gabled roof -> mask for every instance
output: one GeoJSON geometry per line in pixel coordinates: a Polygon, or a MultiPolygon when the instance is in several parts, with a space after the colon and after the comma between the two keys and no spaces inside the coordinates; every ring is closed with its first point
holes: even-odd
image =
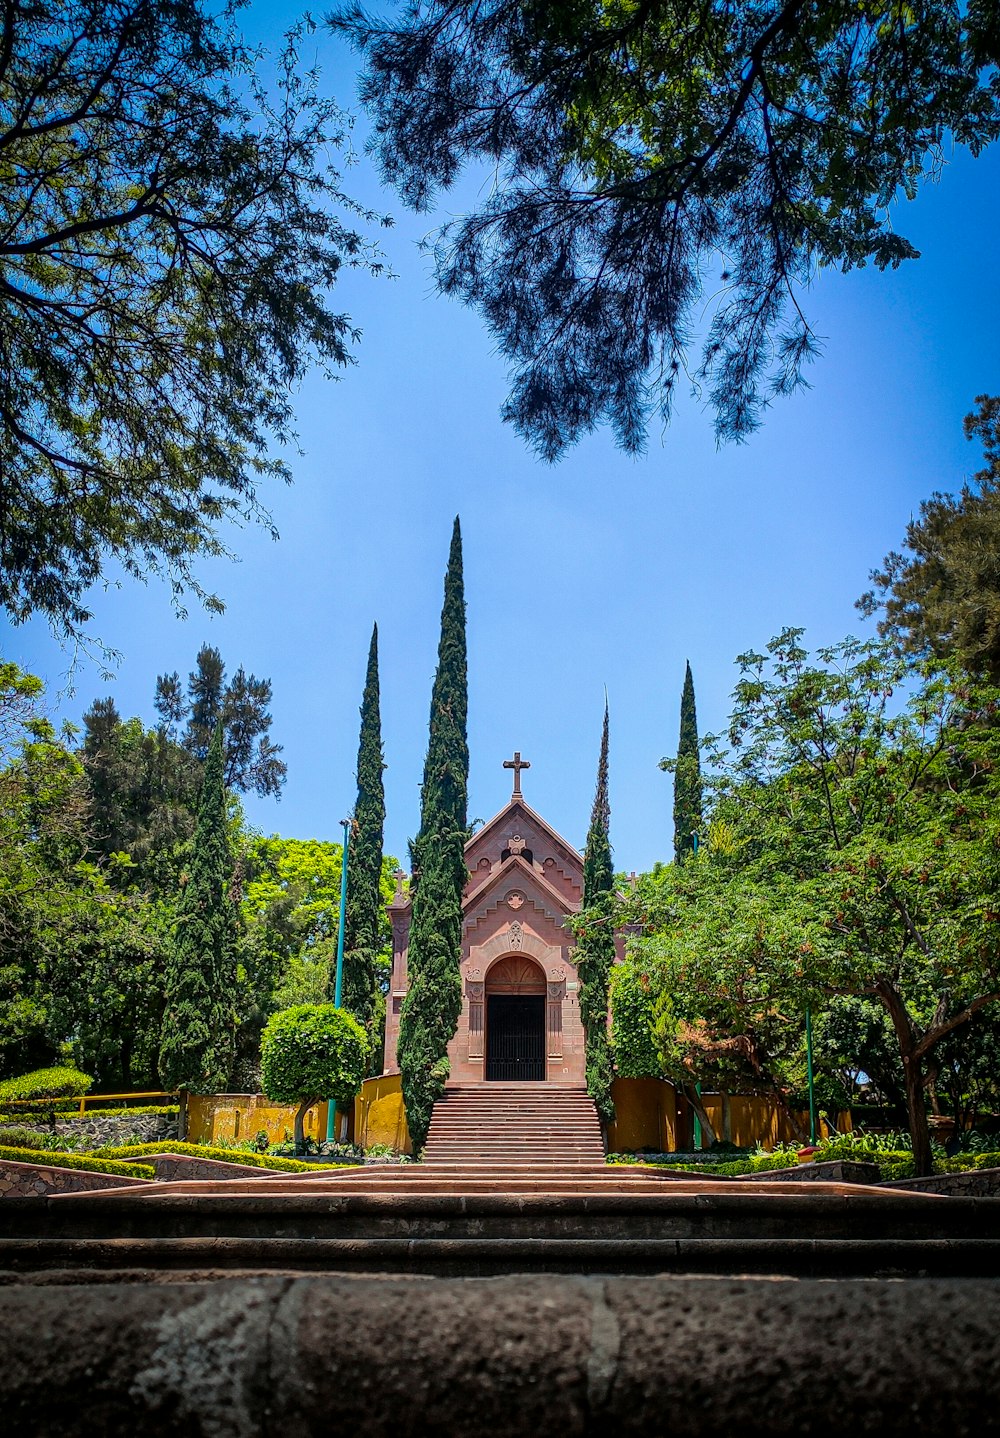
{"type": "Polygon", "coordinates": [[[484,837],[508,821],[508,817],[516,811],[520,811],[525,815],[571,857],[576,859],[582,867],[583,857],[573,846],[524,801],[521,796],[512,799],[508,804],[481,827],[466,844],[464,852],[468,853],[472,847],[481,843],[484,837]]]}
{"type": "Polygon", "coordinates": [[[563,894],[519,855],[511,855],[499,868],[490,873],[478,887],[469,892],[463,902],[463,914],[467,915],[475,909],[480,907],[491,891],[503,884],[509,884],[514,876],[527,887],[533,886],[539,891],[541,896],[557,913],[566,914],[576,912],[575,906],[569,903],[563,894]]]}

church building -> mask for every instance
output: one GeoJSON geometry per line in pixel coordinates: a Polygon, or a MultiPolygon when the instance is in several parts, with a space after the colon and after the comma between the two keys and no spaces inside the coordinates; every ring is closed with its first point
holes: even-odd
{"type": "MultiPolygon", "coordinates": [[[[470,839],[465,850],[469,876],[464,895],[461,970],[463,1003],[456,1033],[449,1047],[450,1083],[465,1085],[489,1081],[540,1081],[579,1088],[585,1084],[584,1035],[579,1013],[579,979],[573,960],[573,937],[564,920],[582,907],[583,856],[525,802],[521,789],[521,771],[531,766],[517,753],[503,765],[514,772],[511,801],[470,839]]],[[[398,1073],[397,1042],[401,1009],[407,989],[407,962],[411,907],[398,873],[395,900],[388,906],[393,936],[393,967],[386,1012],[385,1073],[398,1073]]]]}

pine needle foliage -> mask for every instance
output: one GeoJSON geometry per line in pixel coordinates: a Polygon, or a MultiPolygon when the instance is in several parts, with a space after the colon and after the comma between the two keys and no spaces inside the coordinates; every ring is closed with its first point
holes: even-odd
{"type": "Polygon", "coordinates": [[[580,1012],[585,1034],[587,1088],[603,1120],[611,1121],[615,1115],[611,1095],[613,1067],[607,1029],[610,976],[615,957],[613,919],[614,879],[609,832],[610,812],[608,782],[609,715],[606,703],[595,796],[584,856],[583,889],[583,918],[576,949],[576,963],[580,979],[580,1012]]]}
{"type": "Polygon", "coordinates": [[[377,1010],[377,959],[380,947],[382,902],[380,886],[385,811],[383,778],[384,763],[380,719],[380,693],[378,663],[378,625],[373,626],[361,712],[361,724],[357,768],[357,796],[349,851],[342,1005],[360,1021],[370,1040],[377,1010]]]}
{"type": "Polygon", "coordinates": [[[674,841],[675,861],[681,863],[692,850],[694,834],[699,833],[703,821],[701,776],[695,694],[691,666],[687,662],[680,711],[680,730],[676,765],[674,771],[674,841]]]}
{"type": "Polygon", "coordinates": [[[404,1102],[413,1146],[418,1153],[425,1143],[434,1102],[442,1095],[448,1074],[447,1047],[457,1028],[462,999],[459,968],[462,933],[462,898],[468,876],[464,853],[468,832],[467,812],[468,756],[467,729],[467,658],[465,608],[460,524],[456,516],[445,583],[437,670],[432,694],[429,739],[421,793],[421,827],[411,849],[413,902],[408,955],[408,991],[401,1014],[398,1053],[404,1102]]]}
{"type": "Polygon", "coordinates": [[[226,795],[223,779],[223,737],[221,724],[216,727],[206,759],[189,873],[181,898],[165,976],[166,1005],[162,1025],[159,1058],[160,1080],[168,1090],[183,1087],[202,1093],[226,1091],[234,1055],[237,915],[231,892],[233,865],[228,832],[226,795]]]}

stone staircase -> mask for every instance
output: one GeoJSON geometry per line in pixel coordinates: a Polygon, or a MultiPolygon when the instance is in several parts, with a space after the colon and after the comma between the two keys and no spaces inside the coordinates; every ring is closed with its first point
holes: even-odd
{"type": "Polygon", "coordinates": [[[550,1084],[518,1082],[449,1087],[434,1109],[424,1154],[424,1165],[434,1168],[460,1165],[468,1171],[487,1165],[523,1172],[531,1168],[543,1174],[547,1169],[604,1166],[604,1145],[600,1122],[592,1099],[583,1088],[557,1088],[550,1084]]]}
{"type": "Polygon", "coordinates": [[[423,1163],[303,1173],[149,1183],[121,1189],[4,1200],[0,1238],[0,1283],[183,1279],[258,1273],[368,1273],[476,1277],[529,1273],[786,1275],[798,1278],[895,1277],[1000,1277],[1000,1198],[947,1198],[839,1182],[796,1183],[762,1175],[752,1181],[606,1165],[596,1108],[583,1091],[522,1083],[449,1088],[435,1109],[423,1163]]]}

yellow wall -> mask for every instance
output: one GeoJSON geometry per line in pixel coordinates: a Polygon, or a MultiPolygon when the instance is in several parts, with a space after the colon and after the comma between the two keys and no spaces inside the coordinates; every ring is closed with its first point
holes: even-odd
{"type": "MultiPolygon", "coordinates": [[[[185,1137],[187,1142],[212,1144],[221,1138],[243,1141],[254,1138],[262,1130],[266,1131],[270,1142],[279,1142],[292,1137],[296,1107],[275,1105],[264,1095],[221,1094],[207,1096],[188,1094],[186,1098],[187,1124],[185,1137]]],[[[304,1130],[307,1137],[320,1140],[326,1137],[326,1104],[309,1109],[305,1117],[304,1130]]]]}
{"type": "MultiPolygon", "coordinates": [[[[769,1149],[781,1144],[801,1142],[800,1136],[795,1133],[787,1116],[774,1101],[761,1096],[730,1095],[730,1142],[740,1147],[753,1147],[758,1144],[769,1149]]],[[[701,1100],[719,1138],[723,1139],[723,1100],[721,1094],[704,1094],[701,1100]]],[[[851,1131],[851,1117],[849,1112],[838,1115],[838,1128],[842,1133],[851,1131]]],[[[817,1139],[821,1140],[829,1137],[830,1131],[824,1120],[817,1118],[817,1139]]],[[[810,1115],[805,1111],[796,1113],[802,1130],[808,1136],[810,1115]]]]}
{"type": "MultiPolygon", "coordinates": [[[[610,1152],[634,1152],[642,1149],[669,1152],[688,1148],[692,1141],[691,1113],[686,1101],[678,1104],[673,1086],[660,1079],[620,1079],[612,1084],[612,1096],[615,1107],[615,1121],[608,1126],[608,1148],[610,1152]]],[[[752,1148],[758,1144],[770,1149],[781,1143],[796,1142],[791,1124],[774,1102],[758,1096],[732,1095],[729,1099],[731,1142],[740,1147],[752,1148]]],[[[721,1094],[704,1094],[702,1101],[718,1137],[723,1138],[723,1098],[721,1094]]],[[[851,1115],[844,1112],[838,1116],[838,1129],[844,1133],[851,1130],[851,1115]]],[[[829,1136],[828,1125],[818,1120],[818,1138],[829,1136]]],[[[798,1115],[804,1131],[808,1132],[808,1113],[798,1115]]]]}
{"type": "Polygon", "coordinates": [[[628,1079],[618,1078],[612,1084],[612,1097],[615,1107],[615,1121],[608,1126],[608,1152],[628,1152],[644,1149],[667,1152],[677,1148],[677,1109],[674,1089],[670,1084],[658,1079],[628,1079]]]}
{"type": "Polygon", "coordinates": [[[412,1153],[412,1147],[402,1097],[400,1076],[396,1074],[365,1080],[354,1106],[354,1140],[366,1148],[376,1144],[386,1144],[401,1152],[412,1153]]]}

